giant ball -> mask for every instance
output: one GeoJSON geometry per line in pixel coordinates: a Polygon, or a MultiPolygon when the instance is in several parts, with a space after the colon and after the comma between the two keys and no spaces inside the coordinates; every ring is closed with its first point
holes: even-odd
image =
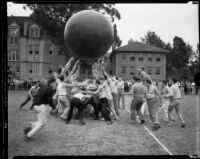
{"type": "Polygon", "coordinates": [[[75,14],[70,18],[66,24],[64,32],[64,36],[65,44],[68,49],[72,55],[79,58],[79,59],[86,60],[93,60],[98,59],[98,58],[103,56],[109,50],[111,46],[112,45],[114,32],[111,24],[106,17],[105,17],[100,13],[96,11],[89,10],[85,10],[79,12],[75,14]]]}

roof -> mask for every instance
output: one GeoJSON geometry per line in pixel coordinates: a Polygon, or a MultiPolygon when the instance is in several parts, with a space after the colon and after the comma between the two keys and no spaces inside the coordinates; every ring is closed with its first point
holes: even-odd
{"type": "Polygon", "coordinates": [[[164,53],[168,53],[169,51],[170,50],[163,49],[155,46],[144,44],[140,42],[129,42],[127,45],[120,47],[114,50],[117,52],[153,52],[164,53]]]}
{"type": "Polygon", "coordinates": [[[10,24],[14,22],[18,24],[18,25],[22,25],[25,23],[23,22],[27,22],[31,24],[34,24],[34,22],[32,21],[30,17],[24,16],[8,16],[7,19],[7,23],[10,24]]]}

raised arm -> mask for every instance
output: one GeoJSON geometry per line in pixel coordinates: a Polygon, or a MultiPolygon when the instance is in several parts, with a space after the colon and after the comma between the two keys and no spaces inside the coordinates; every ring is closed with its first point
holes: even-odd
{"type": "Polygon", "coordinates": [[[74,66],[72,70],[66,78],[65,81],[68,81],[70,78],[74,73],[79,62],[79,61],[78,59],[74,66]]]}
{"type": "Polygon", "coordinates": [[[64,68],[63,70],[62,68],[61,74],[63,74],[67,71],[65,70],[68,70],[71,66],[72,61],[76,58],[72,57],[71,56],[70,60],[69,60],[64,68]]]}

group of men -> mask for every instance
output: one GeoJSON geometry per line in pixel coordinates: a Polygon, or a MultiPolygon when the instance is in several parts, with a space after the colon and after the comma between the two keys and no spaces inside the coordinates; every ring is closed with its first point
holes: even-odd
{"type": "Polygon", "coordinates": [[[185,123],[183,119],[181,112],[180,114],[181,102],[181,93],[179,88],[177,84],[176,85],[177,81],[176,79],[170,79],[169,82],[165,81],[162,81],[162,86],[160,90],[154,85],[153,84],[151,79],[149,75],[141,69],[140,68],[140,73],[139,73],[141,78],[134,76],[133,79],[133,85],[130,92],[125,94],[131,94],[133,98],[131,105],[131,117],[133,121],[133,125],[137,123],[136,116],[138,115],[141,122],[139,123],[143,124],[145,122],[143,113],[141,113],[142,109],[141,111],[142,106],[146,103],[147,108],[148,106],[149,114],[150,118],[153,123],[153,128],[151,129],[156,130],[160,128],[160,123],[158,117],[159,109],[160,107],[164,114],[164,120],[167,121],[166,125],[168,126],[172,126],[174,119],[173,115],[172,117],[172,113],[173,109],[175,109],[177,115],[181,122],[181,127],[185,128],[185,123]]]}
{"type": "MultiPolygon", "coordinates": [[[[94,119],[96,120],[100,119],[100,113],[107,125],[111,125],[114,120],[120,120],[120,114],[119,110],[120,104],[120,99],[122,99],[122,108],[125,109],[124,90],[124,83],[121,77],[117,78],[106,73],[103,63],[100,61],[93,65],[92,71],[93,79],[86,79],[84,80],[80,78],[80,61],[72,57],[68,62],[65,67],[61,69],[57,72],[45,83],[38,85],[37,84],[30,89],[26,101],[21,104],[19,108],[20,109],[31,99],[33,99],[33,103],[31,107],[38,113],[38,119],[36,122],[32,122],[30,126],[24,129],[25,140],[29,141],[36,133],[44,127],[48,120],[48,114],[58,114],[58,112],[63,112],[59,117],[67,124],[69,124],[76,108],[76,114],[80,124],[84,125],[85,123],[83,119],[84,109],[90,104],[93,108],[94,119]]],[[[162,98],[169,99],[168,106],[165,102],[163,109],[169,121],[168,126],[171,126],[173,118],[171,114],[172,110],[175,108],[178,116],[182,123],[182,127],[186,127],[180,111],[180,105],[181,95],[178,88],[175,84],[175,79],[171,80],[172,85],[169,92],[166,85],[162,93],[159,92],[157,87],[153,86],[150,76],[141,69],[139,71],[139,77],[133,77],[133,85],[131,90],[128,94],[132,94],[131,113],[131,119],[133,120],[133,124],[137,124],[136,116],[138,115],[141,121],[141,124],[145,123],[145,120],[141,110],[142,105],[146,102],[149,110],[150,118],[153,123],[153,129],[156,130],[160,128],[158,117],[158,109],[162,102],[162,98]]]]}

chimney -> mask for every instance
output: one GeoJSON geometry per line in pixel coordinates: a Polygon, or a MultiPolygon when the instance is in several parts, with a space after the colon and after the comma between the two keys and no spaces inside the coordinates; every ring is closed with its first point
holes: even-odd
{"type": "Polygon", "coordinates": [[[27,36],[28,26],[28,22],[24,22],[24,36],[27,36]]]}

